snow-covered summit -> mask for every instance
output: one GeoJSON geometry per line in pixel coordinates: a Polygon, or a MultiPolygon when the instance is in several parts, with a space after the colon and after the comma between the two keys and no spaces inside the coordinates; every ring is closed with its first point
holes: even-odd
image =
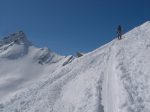
{"type": "Polygon", "coordinates": [[[23,43],[26,44],[31,45],[31,42],[29,42],[24,32],[23,31],[20,31],[13,33],[8,36],[4,37],[1,41],[0,39],[0,46],[2,46],[6,44],[14,43],[19,44],[23,43]]]}
{"type": "Polygon", "coordinates": [[[33,53],[32,58],[36,61],[37,61],[41,64],[51,62],[49,61],[54,62],[56,62],[62,57],[57,54],[51,51],[47,48],[38,48],[33,45],[27,38],[25,33],[22,31],[20,31],[15,33],[8,35],[10,36],[5,37],[1,40],[0,41],[0,57],[10,59],[16,59],[29,55],[31,51],[32,52],[36,52],[34,53],[33,53]]]}
{"type": "Polygon", "coordinates": [[[59,61],[55,63],[45,64],[38,64],[33,60],[33,56],[40,51],[32,47],[27,55],[20,59],[10,60],[4,61],[3,58],[0,62],[1,67],[0,72],[0,96],[2,96],[0,100],[0,112],[150,112],[150,46],[150,25],[148,21],[142,25],[137,27],[123,35],[123,39],[119,40],[115,39],[109,43],[103,46],[76,59],[72,58],[72,56],[65,57],[61,57],[59,61]]]}

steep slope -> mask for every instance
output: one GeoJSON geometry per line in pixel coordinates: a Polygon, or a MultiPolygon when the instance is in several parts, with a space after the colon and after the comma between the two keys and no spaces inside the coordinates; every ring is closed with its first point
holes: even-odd
{"type": "Polygon", "coordinates": [[[150,62],[150,22],[147,22],[142,25],[136,28],[125,34],[123,39],[119,41],[115,39],[111,42],[89,53],[85,54],[81,57],[76,59],[64,66],[59,66],[63,63],[58,63],[59,67],[52,72],[46,71],[44,77],[40,77],[40,79],[36,80],[29,86],[25,86],[17,91],[15,94],[10,96],[5,99],[1,100],[0,107],[0,112],[150,112],[150,68],[149,70],[150,62]]]}
{"type": "Polygon", "coordinates": [[[150,57],[150,22],[147,22],[142,25],[136,28],[124,35],[124,39],[120,41],[116,41],[114,45],[111,47],[112,51],[111,55],[111,60],[108,66],[108,72],[105,77],[104,81],[103,90],[103,100],[104,108],[105,112],[150,112],[150,99],[149,101],[150,95],[150,87],[149,83],[150,79],[150,68],[149,70],[150,61],[149,63],[150,57]]]}

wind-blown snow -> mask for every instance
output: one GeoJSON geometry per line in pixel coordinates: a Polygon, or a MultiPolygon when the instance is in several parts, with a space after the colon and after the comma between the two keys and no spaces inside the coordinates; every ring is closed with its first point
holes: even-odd
{"type": "Polygon", "coordinates": [[[18,44],[14,43],[11,47],[7,47],[12,41],[7,44],[1,45],[0,56],[0,97],[1,95],[0,104],[0,112],[150,112],[150,60],[150,22],[147,22],[142,25],[133,29],[129,32],[123,35],[123,39],[119,41],[115,39],[111,42],[89,53],[85,54],[79,58],[75,58],[71,56],[63,57],[65,56],[60,56],[46,49],[35,48],[32,44],[28,44],[25,48],[23,44],[18,44]],[[18,55],[18,54],[22,53],[23,51],[23,55],[18,55]],[[7,48],[4,51],[5,46],[7,48]],[[27,51],[24,54],[24,50],[27,51]],[[13,56],[17,55],[17,57],[13,56]]]}

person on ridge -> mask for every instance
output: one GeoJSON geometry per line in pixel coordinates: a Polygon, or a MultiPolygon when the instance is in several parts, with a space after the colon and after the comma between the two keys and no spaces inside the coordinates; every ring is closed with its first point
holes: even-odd
{"type": "Polygon", "coordinates": [[[122,38],[122,28],[120,24],[117,29],[118,40],[121,40],[122,38]]]}

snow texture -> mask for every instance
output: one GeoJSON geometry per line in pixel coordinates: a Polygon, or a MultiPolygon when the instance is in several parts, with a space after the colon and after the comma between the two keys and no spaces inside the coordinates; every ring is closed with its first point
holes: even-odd
{"type": "Polygon", "coordinates": [[[147,22],[142,25],[135,28],[127,33],[123,35],[123,39],[119,40],[115,39],[109,43],[91,52],[84,54],[82,57],[76,58],[72,56],[60,56],[46,48],[37,48],[30,43],[26,38],[23,32],[18,32],[14,34],[5,40],[1,40],[0,45],[0,106],[0,112],[150,112],[150,41],[150,22],[147,22]]]}

